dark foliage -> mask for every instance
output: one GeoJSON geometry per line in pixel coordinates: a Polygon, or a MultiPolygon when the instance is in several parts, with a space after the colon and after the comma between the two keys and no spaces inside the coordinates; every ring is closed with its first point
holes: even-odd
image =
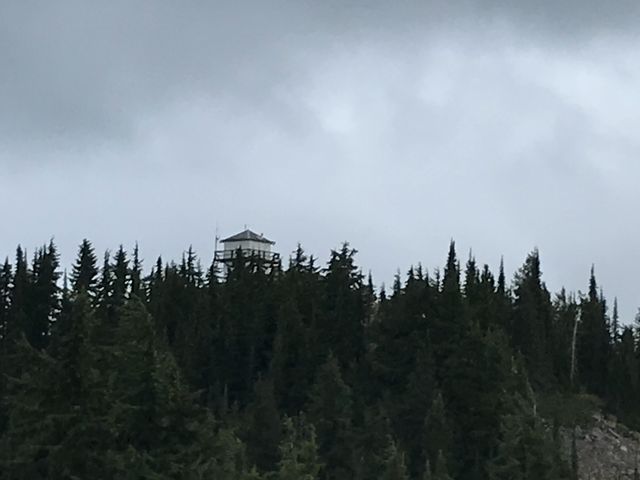
{"type": "Polygon", "coordinates": [[[590,398],[585,393],[599,396],[607,408],[631,424],[640,424],[640,371],[636,329],[620,323],[615,302],[612,317],[592,270],[586,295],[561,292],[552,298],[543,281],[539,253],[531,252],[509,287],[502,264],[497,276],[471,256],[462,270],[452,241],[442,277],[412,266],[404,282],[398,274],[391,294],[375,291],[371,277],[366,278],[355,264],[356,251],[346,244],[332,253],[324,271],[298,246],[285,271],[278,267],[267,270],[259,260],[239,255],[223,277],[215,264],[205,271],[190,248],[179,264],[157,261],[146,277],[137,245],[130,255],[121,246],[114,255],[107,253],[100,269],[91,242],[83,240],[68,283],[62,276],[54,242],[36,250],[31,262],[19,246],[13,264],[7,259],[0,267],[0,479],[144,478],[149,479],[437,479],[480,480],[571,479],[576,477],[575,451],[562,456],[557,437],[546,425],[563,422],[561,404],[568,398],[590,398]]]}

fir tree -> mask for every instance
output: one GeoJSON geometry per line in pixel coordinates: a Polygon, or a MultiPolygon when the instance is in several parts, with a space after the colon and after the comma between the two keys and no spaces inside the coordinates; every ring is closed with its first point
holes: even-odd
{"type": "Polygon", "coordinates": [[[92,299],[96,297],[97,293],[97,275],[98,277],[97,258],[93,246],[87,239],[84,239],[80,245],[77,258],[72,270],[71,279],[72,288],[75,295],[85,292],[92,299]]]}
{"type": "Polygon", "coordinates": [[[362,292],[363,284],[363,277],[355,265],[354,258],[357,251],[350,248],[346,242],[339,251],[332,251],[324,280],[324,315],[322,327],[315,332],[325,355],[331,350],[343,367],[347,365],[361,357],[364,351],[364,342],[363,327],[365,323],[366,309],[362,292]]]}
{"type": "Polygon", "coordinates": [[[605,390],[607,370],[607,362],[610,337],[606,315],[606,307],[598,292],[598,288],[593,267],[590,275],[588,296],[582,301],[580,307],[582,314],[578,334],[578,349],[577,353],[578,369],[582,381],[591,391],[604,396],[605,390]]]}
{"type": "Polygon", "coordinates": [[[42,349],[47,346],[51,326],[55,321],[60,309],[60,302],[58,282],[60,277],[58,253],[52,240],[48,245],[38,250],[34,258],[32,270],[32,284],[30,288],[29,303],[31,304],[24,328],[24,332],[28,341],[37,348],[42,349]]]}
{"type": "Polygon", "coordinates": [[[274,342],[273,355],[270,368],[279,404],[284,411],[290,414],[301,411],[305,402],[309,385],[309,366],[310,362],[309,355],[308,331],[303,324],[302,316],[294,302],[294,298],[287,297],[283,301],[278,313],[277,330],[274,342]]]}
{"type": "Polygon", "coordinates": [[[0,358],[5,349],[5,342],[9,335],[10,323],[11,299],[12,273],[12,268],[7,257],[4,263],[0,269],[0,358]]]}
{"type": "Polygon", "coordinates": [[[278,469],[274,476],[274,480],[317,480],[322,467],[318,456],[315,429],[312,425],[308,425],[304,416],[299,417],[285,417],[283,424],[284,434],[279,448],[280,454],[280,460],[278,463],[278,469]]]}
{"type": "Polygon", "coordinates": [[[442,454],[443,450],[448,452],[452,448],[453,436],[452,429],[448,421],[442,394],[438,393],[435,397],[424,423],[425,437],[424,451],[426,455],[426,461],[432,465],[436,465],[438,460],[438,456],[442,454]]]}
{"type": "Polygon", "coordinates": [[[381,480],[407,480],[409,478],[405,461],[405,454],[399,450],[394,440],[389,436],[387,449],[384,464],[384,468],[380,477],[381,480]]]}
{"type": "Polygon", "coordinates": [[[352,422],[353,414],[352,407],[353,403],[351,391],[348,385],[344,382],[337,359],[330,355],[325,365],[320,368],[314,384],[311,388],[308,409],[309,418],[316,427],[318,438],[318,446],[321,457],[326,465],[326,478],[344,480],[353,478],[353,459],[351,453],[352,422]]]}
{"type": "Polygon", "coordinates": [[[130,273],[131,287],[131,295],[145,300],[145,292],[143,291],[142,278],[142,260],[140,259],[139,248],[138,243],[136,242],[133,253],[133,259],[130,273]]]}
{"type": "Polygon", "coordinates": [[[113,281],[111,285],[111,289],[110,302],[113,309],[121,308],[124,304],[129,292],[129,263],[126,253],[121,245],[117,251],[114,258],[113,273],[113,281]]]}
{"type": "Polygon", "coordinates": [[[254,400],[247,408],[246,418],[244,422],[245,430],[243,434],[243,438],[246,444],[249,461],[257,467],[259,471],[265,472],[274,470],[278,460],[278,446],[281,440],[282,432],[282,425],[275,398],[273,383],[270,379],[261,379],[256,382],[254,390],[254,400]]]}
{"type": "Polygon", "coordinates": [[[433,475],[433,480],[452,480],[448,473],[447,462],[444,455],[442,451],[439,451],[437,458],[433,475]]]}
{"type": "Polygon", "coordinates": [[[552,376],[553,365],[550,360],[548,339],[551,331],[552,317],[552,307],[549,293],[541,279],[540,257],[536,248],[527,258],[523,266],[516,275],[515,284],[515,297],[513,323],[513,343],[522,353],[526,360],[528,369],[536,385],[547,383],[552,376]]]}

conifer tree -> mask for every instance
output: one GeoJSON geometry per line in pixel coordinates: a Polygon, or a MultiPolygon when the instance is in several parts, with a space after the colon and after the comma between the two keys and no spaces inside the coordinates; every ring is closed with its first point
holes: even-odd
{"type": "Polygon", "coordinates": [[[438,456],[442,454],[443,450],[448,452],[452,448],[453,436],[452,429],[448,421],[442,394],[438,392],[434,399],[424,423],[425,435],[425,440],[424,449],[426,460],[432,465],[436,465],[438,460],[438,456]]]}
{"type": "Polygon", "coordinates": [[[561,480],[570,478],[570,472],[563,457],[559,452],[560,447],[551,436],[539,418],[531,412],[529,402],[519,396],[515,396],[517,410],[504,416],[501,426],[501,435],[496,455],[489,461],[487,468],[490,480],[519,480],[561,480]]]}
{"type": "Polygon", "coordinates": [[[353,478],[353,458],[350,454],[352,433],[353,403],[351,389],[343,380],[339,364],[336,358],[330,355],[326,363],[319,370],[314,384],[311,388],[308,409],[309,418],[316,427],[318,438],[318,446],[321,457],[326,466],[326,478],[345,480],[353,478]]]}
{"type": "Polygon", "coordinates": [[[620,335],[620,327],[618,307],[618,301],[616,296],[614,299],[614,303],[612,315],[611,338],[614,345],[618,342],[620,335]]]}
{"type": "Polygon", "coordinates": [[[513,342],[516,348],[520,350],[526,360],[528,369],[535,384],[544,384],[552,378],[553,368],[548,349],[552,320],[552,307],[549,293],[541,279],[540,257],[537,249],[529,254],[524,264],[516,275],[515,284],[515,295],[513,329],[513,342]]]}
{"type": "Polygon", "coordinates": [[[372,480],[377,479],[384,468],[389,438],[393,437],[393,432],[389,416],[382,405],[379,403],[373,406],[365,407],[361,422],[353,427],[354,439],[352,443],[354,446],[354,478],[365,480],[372,480]]]}
{"type": "Polygon", "coordinates": [[[303,324],[302,318],[293,298],[287,297],[283,302],[278,312],[277,329],[274,342],[273,355],[270,368],[279,404],[284,411],[290,414],[301,411],[304,406],[309,386],[310,365],[308,335],[308,331],[303,324]]]}
{"type": "Polygon", "coordinates": [[[574,360],[572,358],[575,324],[579,314],[579,308],[573,296],[562,289],[560,293],[556,295],[553,305],[554,314],[551,341],[549,346],[553,357],[554,370],[555,376],[561,384],[567,389],[571,388],[571,374],[574,360]]]}
{"type": "Polygon", "coordinates": [[[445,430],[439,430],[439,427],[448,427],[442,396],[438,393],[435,378],[435,363],[429,342],[425,341],[416,353],[416,360],[414,371],[409,374],[405,391],[400,397],[393,399],[399,407],[394,410],[400,414],[400,421],[396,423],[400,429],[397,434],[402,441],[408,456],[408,463],[411,473],[416,474],[424,463],[426,456],[425,447],[433,430],[444,436],[439,439],[443,441],[446,434],[445,430]],[[439,395],[441,404],[433,412],[433,406],[438,400],[439,395]],[[438,420],[430,415],[443,415],[438,420]],[[425,425],[426,421],[430,425],[425,425]]]}
{"type": "Polygon", "coordinates": [[[427,460],[424,467],[423,473],[421,479],[424,480],[433,480],[432,469],[431,464],[429,460],[427,460]]]}
{"type": "Polygon", "coordinates": [[[315,429],[312,425],[308,425],[304,416],[299,417],[285,417],[283,423],[284,435],[279,447],[280,455],[280,460],[278,463],[278,470],[274,476],[274,480],[317,480],[322,467],[318,456],[315,429]]]}
{"type": "Polygon", "coordinates": [[[133,259],[130,273],[131,287],[131,295],[142,299],[146,299],[145,292],[143,291],[142,278],[142,260],[140,259],[139,248],[138,243],[136,242],[133,253],[133,259]]]}
{"type": "Polygon", "coordinates": [[[259,379],[256,383],[254,389],[254,400],[247,408],[244,426],[243,439],[247,446],[248,461],[257,466],[259,471],[266,472],[274,470],[278,460],[278,448],[282,435],[282,424],[275,397],[272,379],[259,379]]]}
{"type": "Polygon", "coordinates": [[[37,348],[42,349],[46,347],[49,341],[50,328],[59,313],[60,303],[58,281],[60,277],[58,252],[52,240],[48,245],[43,247],[37,251],[33,261],[32,276],[29,299],[30,306],[29,313],[24,326],[24,332],[28,341],[37,348]]]}
{"type": "Polygon", "coordinates": [[[111,255],[108,249],[104,254],[102,267],[100,271],[100,277],[98,281],[95,305],[96,305],[97,314],[103,318],[110,318],[112,315],[112,304],[111,300],[113,277],[112,273],[113,268],[111,264],[111,255]]]}
{"type": "Polygon", "coordinates": [[[4,446],[7,456],[3,460],[3,466],[9,479],[17,478],[44,478],[59,479],[73,477],[85,478],[99,476],[107,472],[105,443],[110,437],[108,428],[100,415],[96,415],[94,410],[98,404],[106,407],[104,391],[97,386],[94,366],[94,350],[91,345],[90,332],[92,323],[86,295],[82,294],[76,300],[69,330],[62,339],[55,358],[44,352],[39,352],[24,340],[19,343],[17,353],[24,368],[20,375],[11,379],[9,398],[11,410],[4,446]]]}
{"type": "Polygon", "coordinates": [[[448,256],[441,288],[437,300],[437,313],[430,323],[429,328],[430,336],[434,350],[434,355],[438,369],[438,379],[441,380],[450,376],[448,368],[445,364],[456,352],[463,336],[466,334],[468,326],[466,311],[460,285],[460,269],[453,240],[450,244],[448,256]]]}
{"type": "Polygon", "coordinates": [[[31,273],[28,268],[26,254],[19,245],[16,251],[16,257],[10,297],[10,307],[7,334],[7,338],[14,341],[18,339],[24,331],[25,327],[27,323],[31,305],[30,301],[31,273]]]}
{"type": "Polygon", "coordinates": [[[0,269],[0,359],[5,348],[5,340],[7,339],[10,326],[11,295],[12,277],[12,268],[7,257],[0,269]]]}
{"type": "Polygon", "coordinates": [[[610,336],[606,314],[606,305],[600,297],[593,267],[592,266],[589,284],[589,291],[587,297],[582,300],[580,307],[582,314],[578,334],[578,349],[577,353],[578,369],[582,382],[590,391],[603,396],[605,392],[610,336]]]}
{"type": "Polygon", "coordinates": [[[384,468],[380,477],[381,480],[408,480],[409,476],[405,462],[405,454],[399,450],[394,440],[389,436],[384,464],[384,468]]]}
{"type": "Polygon", "coordinates": [[[113,281],[111,287],[111,297],[110,299],[112,307],[115,309],[121,308],[124,304],[129,292],[129,263],[126,252],[124,250],[121,244],[115,255],[113,269],[113,281]]]}
{"type": "Polygon", "coordinates": [[[350,248],[346,242],[339,251],[332,251],[324,280],[324,315],[321,328],[315,331],[325,356],[331,349],[342,366],[346,366],[360,358],[364,352],[364,334],[363,330],[367,310],[364,301],[363,290],[363,277],[355,265],[354,257],[357,251],[350,248]]]}
{"type": "Polygon", "coordinates": [[[513,334],[513,328],[512,303],[511,292],[507,290],[503,259],[501,258],[499,269],[499,273],[496,286],[496,323],[511,337],[513,334]]]}
{"type": "Polygon", "coordinates": [[[72,270],[71,279],[72,289],[75,296],[85,291],[92,300],[97,296],[97,277],[98,276],[97,259],[93,246],[87,239],[84,239],[80,245],[77,258],[72,270]]]}
{"type": "Polygon", "coordinates": [[[444,455],[442,451],[439,451],[436,462],[433,476],[433,480],[452,480],[448,473],[447,462],[444,455]]]}
{"type": "Polygon", "coordinates": [[[0,268],[0,437],[5,429],[7,413],[5,404],[6,390],[6,376],[9,372],[7,369],[7,365],[9,350],[9,340],[11,296],[12,269],[7,257],[4,263],[0,268]]]}

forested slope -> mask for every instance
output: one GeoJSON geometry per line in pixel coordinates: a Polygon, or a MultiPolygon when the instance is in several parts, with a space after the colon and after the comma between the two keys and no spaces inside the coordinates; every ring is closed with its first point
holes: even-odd
{"type": "Polygon", "coordinates": [[[0,478],[5,479],[312,479],[554,480],[575,478],[576,468],[563,452],[560,425],[568,423],[548,401],[586,391],[602,398],[606,409],[634,426],[638,418],[638,350],[633,328],[619,325],[615,305],[610,310],[592,271],[586,294],[550,293],[543,282],[538,251],[530,253],[512,282],[470,258],[462,268],[452,242],[444,269],[428,273],[419,266],[398,277],[389,291],[374,288],[371,278],[365,278],[355,263],[355,252],[347,245],[332,253],[328,265],[319,265],[299,248],[285,267],[266,272],[255,258],[238,258],[225,279],[212,267],[204,271],[191,249],[178,264],[157,260],[153,268],[143,269],[137,247],[130,255],[121,248],[100,260],[89,241],[83,241],[69,277],[63,279],[54,243],[37,250],[29,260],[22,248],[0,268],[0,354],[2,409],[0,413],[0,478]]]}

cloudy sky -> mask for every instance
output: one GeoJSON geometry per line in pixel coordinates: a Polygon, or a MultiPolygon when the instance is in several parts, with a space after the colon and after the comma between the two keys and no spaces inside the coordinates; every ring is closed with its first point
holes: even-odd
{"type": "Polygon", "coordinates": [[[630,321],[640,303],[639,250],[640,164],[640,3],[636,0],[484,0],[361,0],[106,1],[0,1],[0,256],[12,255],[17,243],[31,249],[54,237],[68,265],[81,239],[88,236],[100,250],[139,242],[148,267],[158,254],[175,259],[192,243],[207,264],[212,256],[216,224],[223,237],[248,226],[277,241],[277,248],[286,256],[298,242],[322,259],[345,239],[359,250],[359,263],[373,274],[377,284],[389,283],[395,271],[421,261],[429,270],[444,263],[449,240],[454,237],[463,260],[471,248],[479,261],[497,267],[502,254],[510,274],[536,245],[541,251],[545,278],[550,288],[585,289],[592,262],[608,297],[618,296],[624,320],[630,321]]]}

